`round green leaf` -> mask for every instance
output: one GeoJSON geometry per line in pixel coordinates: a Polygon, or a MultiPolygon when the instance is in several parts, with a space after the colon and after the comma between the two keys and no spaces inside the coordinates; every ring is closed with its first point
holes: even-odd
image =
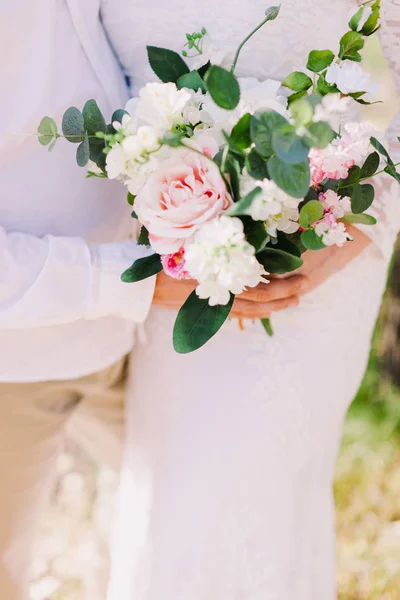
{"type": "Polygon", "coordinates": [[[374,199],[374,189],[372,185],[368,184],[359,184],[354,187],[353,193],[351,199],[351,209],[354,214],[358,214],[362,213],[370,207],[374,199]]]}
{"type": "Polygon", "coordinates": [[[323,121],[318,121],[310,124],[307,128],[307,133],[303,139],[306,144],[310,147],[321,149],[325,148],[335,137],[335,133],[327,122],[323,121]]]}
{"type": "Polygon", "coordinates": [[[295,270],[299,268],[303,265],[303,260],[297,256],[276,248],[268,247],[257,254],[258,261],[263,265],[267,272],[277,274],[284,274],[295,270]]]}
{"type": "Polygon", "coordinates": [[[299,92],[307,90],[312,86],[312,82],[311,78],[304,73],[299,71],[295,71],[287,76],[282,82],[282,86],[286,87],[296,92],[299,92]]]}
{"type": "Polygon", "coordinates": [[[162,270],[162,266],[159,254],[154,254],[137,260],[132,264],[132,266],[122,273],[121,280],[126,283],[132,283],[140,281],[148,278],[158,273],[162,270]]]}
{"type": "Polygon", "coordinates": [[[301,208],[300,213],[299,221],[301,227],[305,229],[309,227],[314,223],[318,221],[323,217],[324,211],[322,204],[317,200],[310,200],[301,208]]]}
{"type": "Polygon", "coordinates": [[[199,298],[194,291],[188,298],[178,313],[175,323],[173,333],[173,339],[174,349],[181,354],[186,354],[195,351],[204,345],[216,334],[228,317],[232,307],[234,299],[233,293],[231,295],[229,303],[225,305],[210,306],[207,299],[203,300],[199,298]]]}
{"type": "Polygon", "coordinates": [[[163,83],[172,82],[177,83],[178,79],[183,75],[189,72],[189,68],[179,54],[171,50],[152,46],[147,46],[147,53],[149,62],[152,69],[163,83]]]}
{"type": "Polygon", "coordinates": [[[274,156],[269,159],[268,164],[268,170],[271,178],[278,186],[281,189],[291,196],[298,198],[304,198],[306,195],[310,186],[310,169],[308,160],[306,160],[301,163],[290,165],[282,161],[277,157],[274,156]]]}
{"type": "Polygon", "coordinates": [[[55,141],[58,137],[57,126],[56,122],[51,117],[45,116],[41,121],[38,128],[38,135],[39,133],[38,140],[41,145],[45,146],[55,141]]]}
{"type": "Polygon", "coordinates": [[[314,230],[307,230],[302,232],[301,237],[301,241],[304,247],[310,250],[315,251],[323,249],[326,247],[319,236],[318,237],[314,230]]]}
{"type": "MultiPolygon", "coordinates": [[[[104,118],[95,100],[90,100],[85,103],[82,113],[84,121],[84,125],[85,129],[90,136],[94,136],[98,132],[107,133],[107,126],[104,118]]],[[[100,144],[102,141],[100,139],[100,144]]]]}
{"type": "Polygon", "coordinates": [[[78,109],[74,107],[70,107],[63,115],[62,124],[62,130],[65,137],[69,142],[74,143],[80,143],[84,140],[85,134],[84,121],[82,113],[78,109]]]}
{"type": "Polygon", "coordinates": [[[344,222],[367,225],[375,225],[378,221],[372,216],[364,213],[360,214],[346,213],[340,220],[344,222]]]}
{"type": "Polygon", "coordinates": [[[217,105],[227,110],[233,110],[239,104],[240,98],[240,86],[235,76],[229,71],[219,66],[211,65],[205,75],[205,83],[212,98],[217,105]]]}
{"type": "Polygon", "coordinates": [[[251,139],[254,144],[257,151],[263,158],[268,158],[273,154],[272,139],[272,134],[275,129],[289,124],[285,118],[277,112],[269,110],[270,111],[258,111],[251,117],[250,126],[250,131],[251,139]]]}
{"type": "Polygon", "coordinates": [[[89,142],[87,133],[85,133],[85,135],[84,139],[79,145],[77,149],[76,156],[77,163],[79,167],[84,167],[88,164],[90,154],[89,149],[89,142]]]}
{"type": "Polygon", "coordinates": [[[268,177],[268,171],[267,166],[265,161],[258,153],[255,149],[252,149],[249,154],[246,155],[245,162],[246,169],[249,175],[255,179],[260,181],[268,177]]]}
{"type": "Polygon", "coordinates": [[[297,135],[295,127],[286,123],[285,125],[273,131],[272,138],[272,147],[277,156],[284,162],[291,165],[305,161],[307,158],[309,150],[305,145],[300,137],[297,135]]]}
{"type": "Polygon", "coordinates": [[[368,156],[363,165],[361,169],[361,173],[360,174],[361,178],[365,178],[372,177],[378,169],[380,162],[379,154],[377,152],[373,152],[368,156]]]}
{"type": "Polygon", "coordinates": [[[314,50],[309,53],[307,65],[307,68],[312,71],[318,73],[323,70],[327,68],[333,61],[335,54],[330,50],[314,50]]]}

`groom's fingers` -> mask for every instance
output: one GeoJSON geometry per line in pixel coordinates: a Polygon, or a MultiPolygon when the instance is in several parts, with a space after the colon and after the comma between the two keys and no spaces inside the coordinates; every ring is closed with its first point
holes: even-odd
{"type": "Polygon", "coordinates": [[[299,302],[298,296],[292,296],[284,299],[275,300],[270,302],[260,303],[241,299],[241,297],[237,297],[234,302],[230,316],[245,319],[255,319],[268,318],[272,313],[289,308],[297,306],[299,302]]]}
{"type": "Polygon", "coordinates": [[[307,278],[301,275],[297,275],[286,278],[288,279],[272,279],[269,283],[265,284],[263,283],[254,288],[250,288],[244,293],[239,295],[238,298],[251,302],[258,303],[264,303],[287,298],[298,294],[302,288],[306,286],[307,278]]]}

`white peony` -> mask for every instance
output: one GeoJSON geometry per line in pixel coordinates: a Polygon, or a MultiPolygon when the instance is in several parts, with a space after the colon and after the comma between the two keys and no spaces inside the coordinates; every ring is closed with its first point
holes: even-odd
{"type": "Polygon", "coordinates": [[[210,306],[225,305],[229,302],[230,293],[240,294],[248,287],[255,287],[261,282],[266,280],[262,276],[267,274],[264,269],[257,261],[254,248],[246,241],[243,229],[243,225],[240,219],[221,216],[202,226],[195,235],[194,242],[187,245],[185,251],[186,268],[190,275],[199,282],[196,292],[201,299],[208,299],[210,306]]]}
{"type": "Polygon", "coordinates": [[[334,64],[328,67],[325,78],[329,84],[335,84],[343,94],[348,94],[362,91],[372,95],[376,92],[377,87],[371,80],[370,74],[366,73],[359,64],[353,61],[346,60],[339,64],[334,64]]]}
{"type": "Polygon", "coordinates": [[[299,214],[298,207],[300,200],[290,196],[278,187],[273,181],[266,179],[259,181],[255,180],[244,174],[241,183],[241,195],[244,197],[258,186],[261,187],[261,193],[256,195],[246,213],[257,221],[263,221],[268,234],[273,237],[277,237],[277,231],[281,231],[287,233],[293,233],[298,230],[299,226],[298,222],[299,214]]]}

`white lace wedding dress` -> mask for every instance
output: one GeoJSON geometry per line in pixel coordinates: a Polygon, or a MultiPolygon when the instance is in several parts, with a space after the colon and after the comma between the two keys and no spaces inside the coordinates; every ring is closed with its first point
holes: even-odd
{"type": "MultiPolygon", "coordinates": [[[[366,365],[371,335],[385,284],[388,263],[400,221],[400,192],[388,177],[380,189],[377,207],[379,225],[367,231],[375,241],[363,254],[301,301],[300,306],[272,316],[276,336],[268,338],[258,322],[246,322],[242,332],[234,320],[227,323],[216,337],[200,351],[184,357],[174,353],[171,342],[174,313],[154,308],[146,325],[147,340],[138,343],[133,356],[129,394],[127,442],[113,552],[113,564],[109,600],[333,600],[335,596],[334,509],[332,499],[332,480],[344,415],[358,387],[366,365]]],[[[181,50],[185,33],[198,30],[204,25],[220,47],[234,47],[260,21],[266,7],[265,0],[229,2],[210,0],[130,0],[109,0],[104,3],[103,19],[124,66],[133,79],[134,92],[152,76],[145,60],[145,43],[181,50]]],[[[238,75],[282,78],[294,69],[304,68],[309,49],[337,48],[338,39],[347,31],[348,12],[357,5],[348,0],[283,0],[280,17],[261,31],[247,45],[239,62],[238,75]]],[[[400,66],[400,0],[383,0],[384,23],[380,35],[390,67],[398,78],[400,66]]]]}

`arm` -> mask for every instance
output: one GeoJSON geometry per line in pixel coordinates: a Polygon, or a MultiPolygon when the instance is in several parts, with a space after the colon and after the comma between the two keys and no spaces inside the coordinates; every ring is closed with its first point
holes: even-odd
{"type": "Polygon", "coordinates": [[[134,321],[144,321],[151,304],[155,278],[134,284],[125,284],[120,281],[120,274],[137,259],[148,254],[147,250],[133,242],[88,245],[80,238],[48,236],[41,238],[22,233],[8,233],[0,226],[0,329],[10,329],[36,327],[60,324],[83,318],[97,318],[109,315],[119,316],[134,321]]]}

